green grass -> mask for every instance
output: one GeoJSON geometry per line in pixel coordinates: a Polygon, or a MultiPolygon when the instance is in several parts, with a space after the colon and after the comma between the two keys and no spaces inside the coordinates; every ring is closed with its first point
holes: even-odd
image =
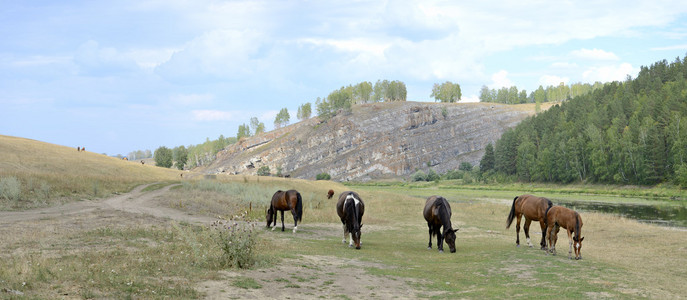
{"type": "Polygon", "coordinates": [[[262,285],[252,278],[241,276],[234,279],[231,284],[232,286],[245,289],[261,289],[262,285]]]}

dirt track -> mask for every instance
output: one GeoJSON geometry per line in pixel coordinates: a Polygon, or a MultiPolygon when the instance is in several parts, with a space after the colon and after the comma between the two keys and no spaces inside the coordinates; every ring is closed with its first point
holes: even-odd
{"type": "MultiPolygon", "coordinates": [[[[414,284],[403,279],[370,275],[365,269],[366,267],[387,268],[387,266],[354,260],[345,260],[337,257],[325,256],[303,256],[296,262],[292,259],[284,261],[269,269],[239,270],[228,270],[220,273],[220,279],[198,283],[196,289],[203,292],[208,299],[307,299],[345,297],[377,299],[395,298],[400,299],[414,298],[421,292],[412,288],[414,284]],[[235,287],[231,284],[241,277],[251,277],[262,286],[258,289],[247,289],[235,287]]],[[[6,234],[13,235],[24,231],[28,227],[39,228],[55,228],[57,223],[77,223],[82,225],[91,223],[114,222],[125,226],[130,222],[145,220],[151,221],[157,218],[169,219],[202,225],[209,225],[217,219],[208,216],[192,215],[186,212],[164,206],[158,199],[165,196],[175,184],[154,191],[142,192],[149,185],[141,185],[127,193],[114,196],[103,200],[75,202],[55,207],[16,212],[0,212],[0,225],[6,234]]],[[[329,224],[312,224],[310,230],[325,231],[327,235],[339,236],[339,226],[329,226],[329,224]]],[[[265,235],[275,235],[278,239],[278,233],[267,231],[265,235]]],[[[14,252],[22,252],[28,249],[14,249],[14,252]]]]}

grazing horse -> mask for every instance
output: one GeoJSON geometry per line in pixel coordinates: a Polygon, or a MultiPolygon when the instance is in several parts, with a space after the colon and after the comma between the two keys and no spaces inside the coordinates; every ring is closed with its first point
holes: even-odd
{"type": "Polygon", "coordinates": [[[584,237],[581,237],[581,229],[583,225],[582,219],[576,211],[560,206],[553,206],[547,211],[546,218],[548,226],[547,229],[549,252],[556,256],[555,246],[557,241],[557,235],[561,227],[566,228],[569,240],[569,258],[572,259],[572,251],[574,247],[576,261],[583,258],[580,252],[584,237]]]}
{"type": "Polygon", "coordinates": [[[445,239],[449,247],[451,253],[456,253],[455,242],[456,236],[455,232],[459,230],[452,228],[450,219],[452,214],[450,206],[447,200],[440,196],[432,196],[427,199],[423,212],[424,217],[427,222],[429,229],[429,240],[428,249],[431,249],[432,245],[432,236],[437,235],[437,243],[439,252],[443,252],[443,239],[445,239]],[[440,230],[443,225],[443,235],[440,230]]]}
{"type": "Polygon", "coordinates": [[[346,244],[346,238],[349,233],[350,237],[349,247],[353,247],[354,243],[356,249],[360,249],[361,242],[360,240],[361,236],[362,218],[365,208],[363,200],[356,192],[351,191],[347,191],[340,194],[337,204],[337,213],[343,224],[343,238],[342,242],[346,244]]]}
{"type": "Polygon", "coordinates": [[[284,211],[290,210],[294,219],[294,227],[293,232],[296,233],[298,223],[302,218],[302,198],[300,193],[295,190],[282,191],[280,190],[273,195],[269,208],[266,212],[267,227],[269,228],[270,224],[274,223],[273,230],[277,227],[277,211],[281,212],[282,231],[285,231],[284,220],[284,211]]]}
{"type": "Polygon", "coordinates": [[[327,194],[327,199],[331,199],[332,198],[334,194],[334,190],[330,189],[327,194]]]}
{"type": "Polygon", "coordinates": [[[529,195],[522,195],[514,198],[513,202],[506,224],[506,230],[510,227],[514,218],[517,218],[516,231],[516,246],[520,245],[519,237],[521,217],[524,215],[525,219],[524,230],[527,240],[527,244],[532,247],[529,234],[529,228],[532,221],[539,221],[542,232],[542,238],[540,243],[542,251],[546,249],[546,211],[552,206],[552,202],[546,198],[529,195]]]}

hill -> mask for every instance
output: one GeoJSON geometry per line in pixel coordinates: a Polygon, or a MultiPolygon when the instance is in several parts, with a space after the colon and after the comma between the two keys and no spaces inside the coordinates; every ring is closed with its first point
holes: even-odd
{"type": "Polygon", "coordinates": [[[15,209],[31,207],[48,206],[58,202],[87,198],[101,197],[130,190],[141,183],[174,180],[179,179],[179,171],[140,164],[140,162],[131,162],[86,151],[77,151],[77,149],[23,138],[0,135],[0,204],[0,210],[15,209]]]}
{"type": "Polygon", "coordinates": [[[214,162],[199,171],[207,173],[255,174],[260,167],[267,166],[274,175],[279,168],[282,174],[305,179],[314,179],[316,175],[323,172],[330,174],[333,180],[344,181],[352,180],[361,181],[376,179],[406,177],[418,170],[432,169],[439,173],[457,169],[462,161],[476,165],[482,156],[486,145],[495,142],[506,129],[511,128],[535,112],[535,104],[509,105],[482,103],[450,104],[446,103],[392,102],[368,104],[354,106],[351,113],[341,113],[325,122],[313,118],[270,132],[253,137],[243,139],[219,152],[214,162]]]}

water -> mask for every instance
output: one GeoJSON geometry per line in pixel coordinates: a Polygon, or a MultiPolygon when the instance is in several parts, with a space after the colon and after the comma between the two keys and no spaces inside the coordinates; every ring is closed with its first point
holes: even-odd
{"type": "Polygon", "coordinates": [[[604,203],[598,202],[554,201],[555,204],[582,211],[590,211],[599,212],[623,216],[623,217],[635,219],[641,222],[658,224],[668,226],[687,227],[687,207],[684,203],[681,205],[647,204],[648,205],[638,204],[604,203]]]}

